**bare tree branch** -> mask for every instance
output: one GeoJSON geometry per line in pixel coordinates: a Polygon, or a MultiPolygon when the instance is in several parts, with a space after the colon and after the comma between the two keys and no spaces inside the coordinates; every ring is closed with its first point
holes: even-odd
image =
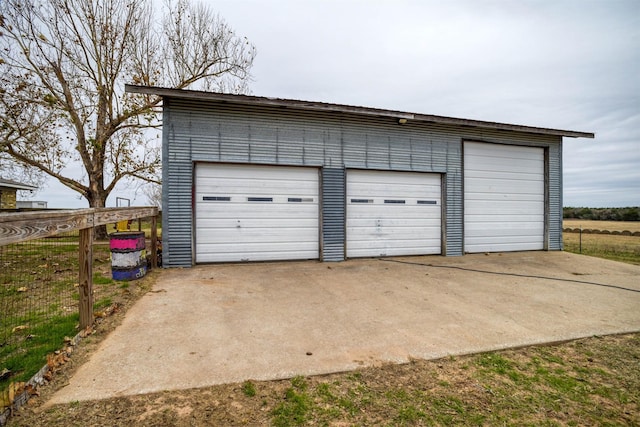
{"type": "Polygon", "coordinates": [[[0,5],[0,161],[5,163],[9,157],[19,166],[55,178],[87,199],[91,207],[103,207],[109,194],[121,180],[133,179],[159,183],[160,154],[157,142],[149,139],[144,130],[160,126],[157,116],[161,101],[160,97],[123,94],[124,83],[239,92],[246,91],[256,50],[254,46],[234,33],[225,21],[204,5],[191,3],[187,0],[167,1],[164,21],[154,16],[152,0],[1,0],[0,5]],[[65,175],[66,166],[76,160],[82,164],[84,179],[65,175]]]}

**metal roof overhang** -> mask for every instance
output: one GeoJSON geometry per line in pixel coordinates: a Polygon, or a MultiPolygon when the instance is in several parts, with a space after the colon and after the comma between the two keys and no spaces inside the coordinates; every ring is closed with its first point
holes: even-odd
{"type": "Polygon", "coordinates": [[[25,190],[34,191],[38,189],[38,187],[25,184],[17,182],[12,180],[0,179],[0,187],[8,188],[12,188],[18,190],[25,190]]]}
{"type": "Polygon", "coordinates": [[[266,106],[304,110],[343,113],[367,116],[387,117],[422,122],[491,129],[578,138],[595,138],[595,133],[527,126],[441,116],[425,114],[403,112],[383,109],[317,102],[243,95],[239,95],[160,87],[131,85],[127,84],[125,88],[125,92],[159,96],[168,98],[187,99],[231,103],[243,105],[266,106]]]}

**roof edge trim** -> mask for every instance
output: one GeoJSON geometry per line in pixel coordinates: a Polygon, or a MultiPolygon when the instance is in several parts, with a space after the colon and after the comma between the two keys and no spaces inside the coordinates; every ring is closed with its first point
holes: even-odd
{"type": "Polygon", "coordinates": [[[8,188],[12,188],[18,190],[26,190],[33,191],[38,190],[38,187],[20,183],[14,181],[8,180],[0,179],[0,187],[8,188]]]}
{"type": "Polygon", "coordinates": [[[158,96],[172,98],[222,102],[249,105],[280,107],[304,110],[343,113],[359,115],[388,117],[423,122],[512,131],[577,138],[595,138],[595,133],[568,130],[554,129],[477,120],[448,117],[435,115],[412,113],[384,109],[317,102],[246,95],[239,95],[151,86],[142,86],[125,84],[125,92],[158,96]]]}

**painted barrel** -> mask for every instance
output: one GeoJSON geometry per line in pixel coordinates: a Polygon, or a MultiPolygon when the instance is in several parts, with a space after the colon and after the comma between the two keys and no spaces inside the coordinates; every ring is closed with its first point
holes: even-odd
{"type": "Polygon", "coordinates": [[[118,253],[120,252],[111,252],[112,267],[123,268],[132,268],[141,265],[142,261],[146,261],[146,250],[142,250],[129,252],[118,253]]]}
{"type": "Polygon", "coordinates": [[[146,259],[143,265],[139,265],[135,267],[126,269],[118,269],[112,268],[112,279],[120,281],[127,281],[139,279],[145,276],[147,271],[146,259]]]}
{"type": "Polygon", "coordinates": [[[113,252],[128,252],[145,249],[145,239],[144,232],[118,232],[110,234],[110,250],[113,252]]]}
{"type": "Polygon", "coordinates": [[[117,232],[110,235],[111,262],[112,264],[112,276],[114,280],[120,280],[125,281],[138,279],[146,275],[147,267],[144,232],[117,232]]]}

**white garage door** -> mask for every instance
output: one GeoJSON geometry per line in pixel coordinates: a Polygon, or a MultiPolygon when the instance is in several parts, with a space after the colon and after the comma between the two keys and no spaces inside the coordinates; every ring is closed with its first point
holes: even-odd
{"type": "Polygon", "coordinates": [[[195,240],[197,262],[254,261],[302,259],[317,259],[319,255],[319,202],[319,182],[317,169],[292,167],[215,164],[201,163],[196,165],[195,190],[196,229],[195,240]]]}
{"type": "Polygon", "coordinates": [[[437,174],[359,170],[349,170],[347,174],[347,257],[360,257],[432,254],[441,254],[441,176],[437,174]]]}
{"type": "Polygon", "coordinates": [[[488,252],[534,250],[544,249],[544,148],[514,146],[484,143],[465,142],[464,147],[464,237],[465,252],[488,252]]]}

